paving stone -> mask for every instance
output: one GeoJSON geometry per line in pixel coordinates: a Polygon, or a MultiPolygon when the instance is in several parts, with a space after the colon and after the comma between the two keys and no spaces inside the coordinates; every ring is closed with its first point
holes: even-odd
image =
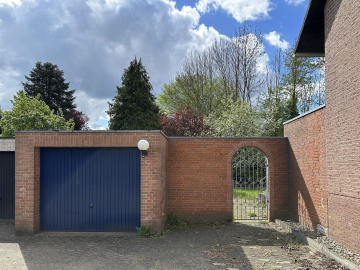
{"type": "MultiPolygon", "coordinates": [[[[132,269],[136,270],[149,269],[167,270],[172,269],[201,269],[205,270],[237,269],[241,270],[260,269],[328,269],[323,265],[328,265],[328,259],[294,240],[289,234],[270,224],[250,223],[235,223],[217,226],[196,226],[181,228],[171,228],[161,237],[142,239],[131,236],[103,236],[95,234],[90,236],[83,236],[79,234],[75,236],[50,235],[42,234],[31,237],[14,237],[14,222],[0,220],[0,244],[12,246],[11,258],[2,254],[0,249],[0,269],[7,269],[2,266],[13,264],[11,269],[27,269],[31,270],[72,269],[86,270],[97,269],[132,269]],[[268,239],[268,241],[257,241],[260,239],[268,239]]],[[[346,269],[338,267],[333,269],[346,269]]],[[[11,250],[7,248],[7,253],[11,250]]]]}

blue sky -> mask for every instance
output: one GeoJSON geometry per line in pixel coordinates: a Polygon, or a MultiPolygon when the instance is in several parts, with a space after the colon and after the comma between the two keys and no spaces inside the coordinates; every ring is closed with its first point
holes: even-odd
{"type": "Polygon", "coordinates": [[[29,74],[36,61],[51,62],[58,65],[63,70],[66,81],[70,83],[70,89],[75,89],[76,102],[78,109],[89,115],[91,128],[96,129],[103,129],[107,127],[108,116],[105,112],[108,108],[108,102],[115,96],[116,86],[121,86],[121,76],[135,56],[140,57],[150,76],[155,95],[161,93],[161,88],[179,68],[184,58],[188,52],[205,48],[222,35],[232,37],[235,27],[245,21],[260,29],[264,35],[265,50],[270,58],[276,48],[292,45],[300,30],[309,0],[198,0],[194,1],[184,0],[173,1],[169,0],[0,0],[0,105],[4,111],[12,109],[10,101],[18,90],[22,89],[21,82],[25,82],[24,76],[29,74]]]}

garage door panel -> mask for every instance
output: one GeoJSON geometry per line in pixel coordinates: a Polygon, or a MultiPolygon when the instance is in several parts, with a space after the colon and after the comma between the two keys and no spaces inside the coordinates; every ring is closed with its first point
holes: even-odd
{"type": "Polygon", "coordinates": [[[41,148],[41,180],[40,225],[42,231],[135,231],[135,227],[140,227],[140,154],[138,148],[41,148]]]}

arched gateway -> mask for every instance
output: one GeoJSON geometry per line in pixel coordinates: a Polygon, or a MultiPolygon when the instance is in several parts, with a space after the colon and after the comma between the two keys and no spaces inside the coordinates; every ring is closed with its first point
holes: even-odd
{"type": "Polygon", "coordinates": [[[232,173],[233,195],[233,217],[235,220],[240,219],[267,219],[268,205],[267,178],[267,170],[268,166],[266,157],[261,151],[254,147],[247,146],[240,149],[234,154],[232,161],[232,173]]]}

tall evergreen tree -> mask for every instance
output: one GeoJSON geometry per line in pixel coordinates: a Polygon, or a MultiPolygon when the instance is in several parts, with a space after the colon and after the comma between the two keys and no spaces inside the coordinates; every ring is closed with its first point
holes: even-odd
{"type": "Polygon", "coordinates": [[[48,105],[50,110],[54,110],[54,114],[60,115],[59,108],[61,108],[64,114],[65,114],[72,109],[76,108],[76,104],[73,103],[75,98],[73,95],[76,90],[68,90],[69,86],[69,83],[65,83],[64,72],[58,68],[58,66],[49,62],[42,63],[36,61],[35,68],[30,71],[30,75],[24,77],[29,81],[23,84],[25,93],[28,98],[33,98],[40,94],[40,100],[44,101],[48,105]]]}
{"type": "Polygon", "coordinates": [[[114,130],[150,130],[161,129],[159,122],[160,119],[158,106],[155,103],[155,98],[152,92],[152,86],[150,82],[150,78],[144,66],[141,64],[141,58],[138,62],[136,58],[130,62],[130,66],[124,70],[124,74],[122,76],[122,86],[117,88],[117,95],[112,99],[113,103],[109,102],[109,109],[107,112],[110,117],[109,124],[109,129],[114,130]]]}

